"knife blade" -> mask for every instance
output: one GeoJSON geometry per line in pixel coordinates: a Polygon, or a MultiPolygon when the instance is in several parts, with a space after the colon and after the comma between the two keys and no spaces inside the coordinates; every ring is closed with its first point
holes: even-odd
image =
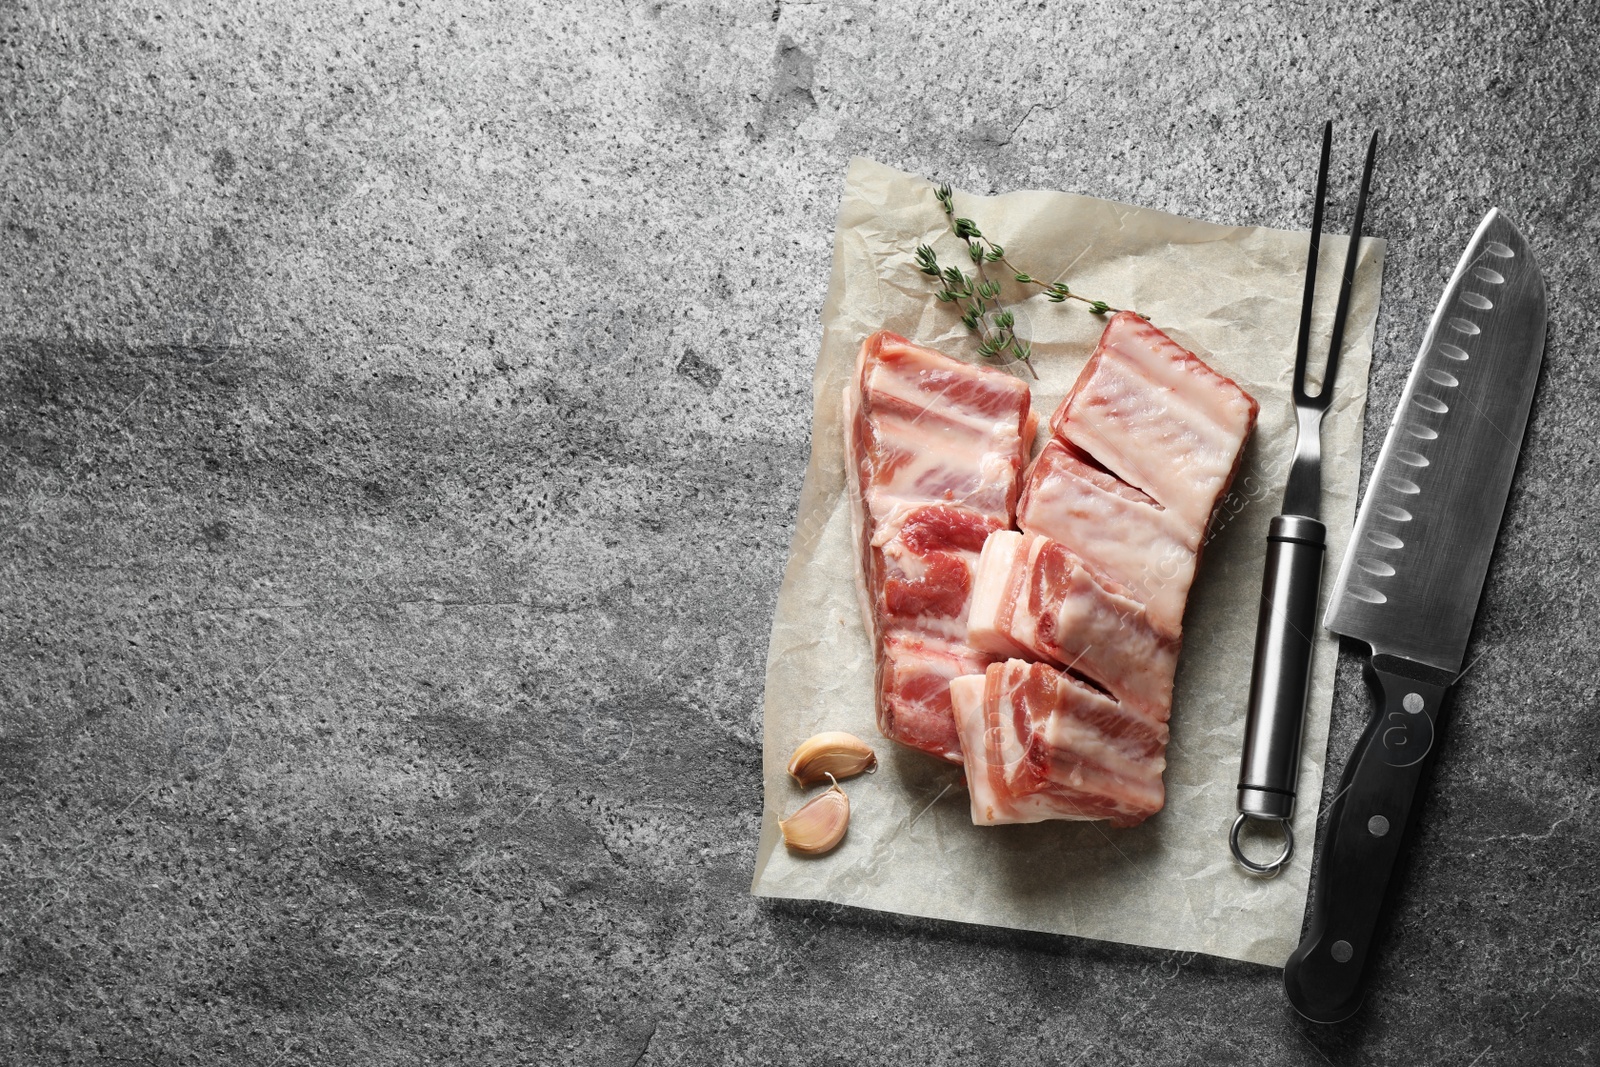
{"type": "Polygon", "coordinates": [[[1316,1022],[1342,1022],[1360,1007],[1373,936],[1415,810],[1418,788],[1437,749],[1444,695],[1459,675],[1518,458],[1542,361],[1547,311],[1544,283],[1532,250],[1515,226],[1496,210],[1490,210],[1467,245],[1428,327],[1366,490],[1324,621],[1329,630],[1366,642],[1371,648],[1368,676],[1378,700],[1346,768],[1318,847],[1318,874],[1308,932],[1285,966],[1285,988],[1293,1007],[1316,1022]]]}

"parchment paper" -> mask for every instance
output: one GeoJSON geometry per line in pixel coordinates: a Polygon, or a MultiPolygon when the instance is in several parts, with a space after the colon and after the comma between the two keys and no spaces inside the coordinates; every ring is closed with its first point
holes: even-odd
{"type": "MultiPolygon", "coordinates": [[[[1260,423],[1201,566],[1186,614],[1167,757],[1165,810],[1135,829],[1065,822],[986,828],[973,826],[959,769],[884,740],[874,724],[872,651],[858,609],[844,478],[840,397],[863,337],[883,327],[967,361],[977,359],[975,342],[911,260],[918,243],[932,243],[944,262],[970,267],[963,244],[950,235],[929,182],[861,158],[850,164],[838,222],[821,349],[815,370],[812,452],[771,635],[764,709],[764,813],[752,891],[764,896],[816,899],[906,914],[1061,933],[1281,966],[1298,940],[1305,906],[1332,695],[1336,640],[1319,626],[1294,825],[1299,844],[1292,866],[1270,882],[1246,876],[1232,862],[1225,837],[1233,817],[1267,523],[1279,508],[1294,436],[1290,388],[1308,234],[1218,225],[1073,194],[1031,191],[983,198],[957,193],[957,213],[972,218],[1020,270],[1149,316],[1158,327],[1245,387],[1261,402],[1260,423]],[[824,858],[796,857],[783,847],[776,823],[808,797],[784,772],[788,756],[801,739],[825,729],[850,730],[876,746],[880,771],[845,783],[853,816],[845,843],[824,858]]],[[[1385,244],[1371,238],[1363,245],[1335,398],[1323,430],[1324,517],[1330,539],[1324,594],[1346,545],[1355,507],[1367,380],[1385,244]]],[[[1004,299],[1016,306],[1018,335],[1034,341],[1033,402],[1043,418],[1055,408],[1091,352],[1104,323],[1075,301],[1056,306],[1037,296],[1017,305],[1019,287],[1009,282],[1004,299]]],[[[1346,239],[1324,237],[1312,365],[1324,354],[1346,239]]]]}

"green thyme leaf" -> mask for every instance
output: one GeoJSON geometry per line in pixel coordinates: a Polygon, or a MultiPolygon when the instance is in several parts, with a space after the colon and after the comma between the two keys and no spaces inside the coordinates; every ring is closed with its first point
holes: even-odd
{"type": "Polygon", "coordinates": [[[961,311],[960,320],[977,339],[979,354],[984,358],[1007,358],[1023,364],[1033,376],[1031,343],[1015,336],[1015,313],[1001,306],[1002,282],[985,276],[985,266],[999,263],[1017,285],[1037,286],[1049,302],[1058,304],[1070,299],[1083,302],[1091,313],[1101,315],[1118,310],[1105,301],[1093,300],[1073,292],[1065,281],[1047,282],[1014,267],[1005,257],[1005,247],[985,237],[972,219],[956,215],[953,188],[945,182],[935,186],[935,195],[953,236],[966,243],[968,256],[975,266],[972,276],[956,267],[942,265],[930,244],[916,246],[914,261],[919,272],[939,280],[940,286],[934,295],[939,302],[958,304],[961,311]]]}

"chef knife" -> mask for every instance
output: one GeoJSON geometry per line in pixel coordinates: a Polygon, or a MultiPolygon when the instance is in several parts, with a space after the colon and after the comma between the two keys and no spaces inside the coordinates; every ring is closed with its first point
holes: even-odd
{"type": "Polygon", "coordinates": [[[1371,647],[1370,676],[1379,700],[1348,762],[1318,847],[1319,868],[1308,932],[1284,968],[1287,997],[1302,1015],[1316,1022],[1342,1022],[1359,1008],[1376,925],[1418,801],[1418,786],[1438,749],[1441,699],[1462,671],[1465,651],[1514,472],[1541,364],[1546,324],[1546,290],[1534,256],[1514,224],[1492,209],[1477,228],[1433,315],[1368,485],[1324,620],[1330,630],[1365,642],[1371,647]]]}

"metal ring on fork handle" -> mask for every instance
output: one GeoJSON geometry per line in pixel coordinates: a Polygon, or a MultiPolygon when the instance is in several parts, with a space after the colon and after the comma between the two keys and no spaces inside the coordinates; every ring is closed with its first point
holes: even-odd
{"type": "Polygon", "coordinates": [[[1264,877],[1272,877],[1278,874],[1288,862],[1294,851],[1294,838],[1291,823],[1286,819],[1263,819],[1262,821],[1277,822],[1283,831],[1285,842],[1281,853],[1273,860],[1263,864],[1250,859],[1244,854],[1240,844],[1240,833],[1247,819],[1254,817],[1245,813],[1240,813],[1234,822],[1229,837],[1230,849],[1236,861],[1247,870],[1254,874],[1264,877]]]}

